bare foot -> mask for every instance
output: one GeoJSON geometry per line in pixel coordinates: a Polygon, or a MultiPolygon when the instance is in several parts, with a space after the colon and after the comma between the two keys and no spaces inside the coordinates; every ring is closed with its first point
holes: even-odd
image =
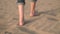
{"type": "Polygon", "coordinates": [[[17,25],[22,26],[25,24],[22,22],[21,22],[17,25]]]}
{"type": "Polygon", "coordinates": [[[33,12],[34,13],[30,13],[30,17],[33,17],[35,13],[33,12]]]}
{"type": "Polygon", "coordinates": [[[30,13],[30,15],[31,17],[41,15],[37,12],[33,12],[35,13],[30,13]]]}
{"type": "Polygon", "coordinates": [[[30,17],[33,17],[34,15],[35,14],[30,14],[30,17]]]}

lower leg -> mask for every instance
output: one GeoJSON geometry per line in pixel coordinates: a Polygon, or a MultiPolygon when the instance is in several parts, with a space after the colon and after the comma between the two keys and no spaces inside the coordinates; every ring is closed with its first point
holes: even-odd
{"type": "Polygon", "coordinates": [[[18,5],[19,13],[19,25],[22,26],[24,22],[24,5],[22,4],[20,5],[18,5]]]}
{"type": "Polygon", "coordinates": [[[35,8],[35,6],[36,2],[31,2],[31,9],[30,16],[34,16],[35,8]]]}

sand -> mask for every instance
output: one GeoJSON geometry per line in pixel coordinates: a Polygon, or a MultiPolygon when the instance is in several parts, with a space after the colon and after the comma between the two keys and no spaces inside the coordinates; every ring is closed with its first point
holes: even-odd
{"type": "Polygon", "coordinates": [[[18,19],[19,21],[18,17],[19,17],[18,13],[18,9],[17,5],[16,0],[0,0],[0,34],[60,34],[60,0],[38,0],[36,4],[36,11],[39,15],[34,17],[30,17],[29,15],[30,11],[30,4],[29,0],[26,0],[26,3],[24,9],[24,14],[25,22],[26,24],[24,26],[20,27],[16,24],[18,24],[18,19]]]}

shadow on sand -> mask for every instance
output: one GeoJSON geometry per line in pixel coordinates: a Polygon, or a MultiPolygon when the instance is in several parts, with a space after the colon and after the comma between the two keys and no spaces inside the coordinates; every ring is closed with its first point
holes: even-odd
{"type": "MultiPolygon", "coordinates": [[[[40,12],[36,11],[35,14],[36,16],[40,16],[39,17],[34,19],[25,21],[25,24],[31,23],[37,20],[43,18],[41,17],[45,17],[43,16],[40,17],[41,14],[45,14],[56,17],[57,14],[60,13],[59,9],[60,11],[60,8],[57,9],[55,9],[44,11],[40,12]]],[[[53,19],[49,18],[47,19],[58,21],[57,19],[51,18],[53,19]]]]}

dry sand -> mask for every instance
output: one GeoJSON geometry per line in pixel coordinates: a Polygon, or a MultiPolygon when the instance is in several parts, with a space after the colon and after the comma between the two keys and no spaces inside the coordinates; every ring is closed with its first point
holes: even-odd
{"type": "Polygon", "coordinates": [[[24,13],[25,23],[27,23],[23,26],[19,28],[17,24],[18,24],[18,19],[19,21],[18,16],[18,10],[16,0],[0,0],[0,34],[60,34],[60,0],[38,0],[36,4],[36,11],[38,12],[39,16],[31,17],[29,16],[30,8],[30,4],[29,0],[26,0],[25,9],[24,8],[25,12],[24,10],[25,15],[24,13]]]}

